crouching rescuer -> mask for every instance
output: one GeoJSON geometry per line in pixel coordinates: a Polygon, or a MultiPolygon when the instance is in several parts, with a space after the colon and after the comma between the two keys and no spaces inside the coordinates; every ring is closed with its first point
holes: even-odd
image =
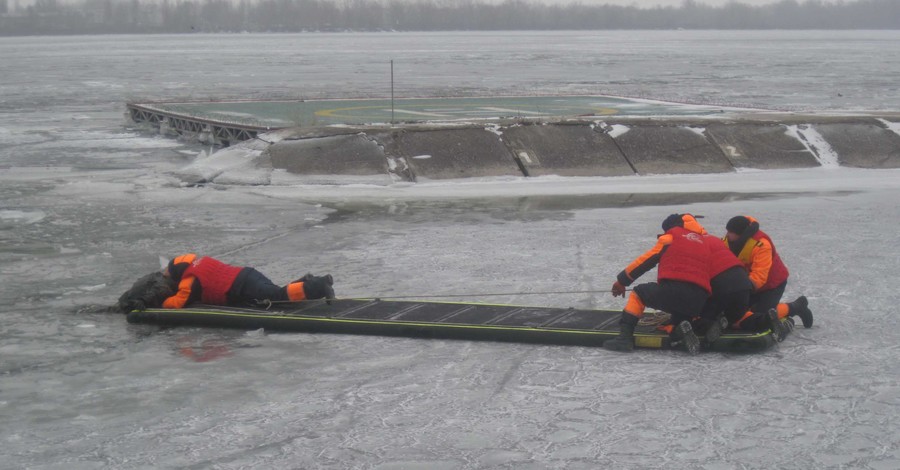
{"type": "Polygon", "coordinates": [[[739,328],[752,329],[766,316],[775,315],[779,318],[799,316],[805,328],[812,328],[814,319],[805,296],[801,296],[789,303],[780,303],[789,277],[788,268],[780,257],[770,236],[761,230],[758,220],[750,216],[741,216],[732,217],[726,225],[726,234],[724,241],[727,246],[738,258],[748,273],[753,289],[749,299],[749,310],[741,317],[728,319],[739,328]]]}
{"type": "Polygon", "coordinates": [[[164,271],[164,275],[170,277],[177,285],[177,292],[163,301],[162,307],[173,309],[182,308],[196,302],[212,305],[239,306],[251,306],[268,301],[297,301],[334,298],[333,279],[331,275],[319,276],[308,274],[284,286],[277,285],[257,270],[251,267],[232,266],[209,256],[200,257],[192,253],[178,256],[170,261],[164,271]]]}
{"type": "Polygon", "coordinates": [[[644,273],[658,266],[658,282],[645,283],[634,287],[624,308],[620,322],[620,332],[618,336],[603,343],[605,349],[617,351],[631,351],[634,347],[634,331],[647,306],[672,314],[672,321],[668,329],[672,342],[692,355],[700,351],[700,342],[689,321],[701,312],[711,292],[710,279],[708,271],[711,257],[709,246],[704,242],[702,236],[679,225],[682,218],[669,216],[662,224],[663,234],[658,236],[655,246],[635,260],[619,273],[612,289],[613,296],[624,296],[628,286],[644,273]]]}

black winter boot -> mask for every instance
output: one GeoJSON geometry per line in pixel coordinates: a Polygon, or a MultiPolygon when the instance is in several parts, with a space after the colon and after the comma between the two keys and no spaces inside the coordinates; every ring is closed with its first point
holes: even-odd
{"type": "Polygon", "coordinates": [[[796,324],[794,318],[789,316],[783,321],[782,322],[782,326],[784,327],[785,333],[785,337],[791,333],[792,333],[795,328],[796,324]]]}
{"type": "Polygon", "coordinates": [[[777,310],[773,308],[766,313],[764,320],[766,325],[771,332],[774,339],[778,342],[780,342],[784,340],[787,333],[785,328],[778,316],[777,310]]]}
{"type": "Polygon", "coordinates": [[[640,318],[623,311],[620,321],[620,331],[617,337],[604,341],[602,345],[605,349],[613,351],[629,352],[633,350],[634,346],[634,330],[640,318]]]}
{"type": "Polygon", "coordinates": [[[714,321],[707,329],[704,336],[705,341],[707,345],[714,343],[721,335],[724,330],[728,328],[728,321],[724,315],[719,315],[714,321]]]}
{"type": "Polygon", "coordinates": [[[315,278],[315,276],[311,273],[307,273],[302,277],[293,281],[290,282],[292,283],[305,282],[311,279],[315,278]]]}
{"type": "Polygon", "coordinates": [[[697,355],[700,351],[700,342],[693,330],[689,321],[682,321],[676,326],[671,335],[672,345],[675,346],[679,346],[684,350],[691,355],[697,355]]]}
{"type": "Polygon", "coordinates": [[[332,287],[333,283],[333,278],[329,273],[324,276],[313,276],[308,274],[301,279],[305,279],[303,282],[304,293],[307,299],[312,300],[324,298],[329,300],[335,298],[334,291],[332,287]]]}
{"type": "Polygon", "coordinates": [[[794,301],[787,304],[789,307],[789,316],[799,316],[805,328],[811,328],[813,324],[813,315],[811,311],[808,307],[808,299],[804,296],[800,296],[794,301]]]}

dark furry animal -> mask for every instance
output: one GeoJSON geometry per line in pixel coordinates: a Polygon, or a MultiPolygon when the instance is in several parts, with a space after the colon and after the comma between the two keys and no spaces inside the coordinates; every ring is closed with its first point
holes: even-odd
{"type": "Polygon", "coordinates": [[[127,313],[133,310],[143,310],[147,308],[157,308],[161,307],[164,300],[176,293],[177,287],[172,279],[164,276],[161,272],[155,271],[138,279],[131,288],[119,297],[116,307],[119,312],[123,313],[127,313]]]}

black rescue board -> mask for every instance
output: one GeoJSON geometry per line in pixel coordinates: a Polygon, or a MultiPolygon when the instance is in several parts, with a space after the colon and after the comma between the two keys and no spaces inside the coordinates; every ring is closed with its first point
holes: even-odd
{"type": "MultiPolygon", "coordinates": [[[[604,341],[618,335],[621,311],[519,306],[475,303],[420,301],[397,301],[374,299],[336,299],[330,304],[320,301],[275,304],[269,308],[245,308],[199,305],[181,309],[152,309],[130,312],[127,317],[128,323],[146,323],[164,326],[190,326],[295,332],[352,334],[513,342],[586,346],[601,346],[604,341]]],[[[727,330],[711,349],[730,352],[755,352],[767,349],[776,343],[769,332],[757,333],[727,330]]],[[[664,349],[672,348],[668,335],[652,326],[639,326],[634,334],[636,347],[664,349]]]]}

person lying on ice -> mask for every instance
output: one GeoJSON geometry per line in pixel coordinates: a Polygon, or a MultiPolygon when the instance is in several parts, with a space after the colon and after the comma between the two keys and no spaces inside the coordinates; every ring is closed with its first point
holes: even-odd
{"type": "MultiPolygon", "coordinates": [[[[664,227],[678,226],[702,236],[702,240],[710,249],[710,260],[709,269],[711,296],[707,300],[699,317],[693,321],[694,331],[704,331],[704,338],[707,344],[713,344],[731,323],[741,318],[749,309],[749,301],[753,286],[741,261],[723,244],[721,239],[708,233],[692,214],[671,214],[663,224],[664,227]]],[[[743,327],[757,331],[771,330],[775,339],[781,341],[786,334],[777,314],[761,315],[743,327]]]]}
{"type": "Polygon", "coordinates": [[[620,321],[620,331],[618,336],[603,343],[605,349],[617,351],[631,351],[634,346],[634,329],[647,306],[670,313],[672,317],[669,333],[673,344],[678,344],[690,354],[698,354],[700,347],[699,340],[692,328],[690,320],[701,312],[711,292],[709,270],[711,251],[701,235],[676,224],[671,216],[661,224],[665,234],[659,235],[655,246],[637,258],[619,273],[612,289],[613,296],[624,296],[626,287],[643,274],[658,265],[658,282],[640,284],[633,289],[623,311],[620,321]]]}
{"type": "Polygon", "coordinates": [[[211,257],[198,257],[194,254],[185,254],[171,259],[164,271],[164,275],[173,279],[177,285],[177,292],[163,301],[162,307],[173,309],[182,308],[194,302],[215,305],[242,306],[253,305],[261,301],[296,301],[334,298],[332,275],[316,276],[309,274],[284,286],[278,286],[254,268],[231,266],[211,257]]]}
{"type": "Polygon", "coordinates": [[[729,319],[734,326],[743,328],[745,324],[751,324],[763,316],[770,315],[770,310],[774,310],[779,318],[785,318],[789,316],[799,316],[804,326],[809,329],[813,324],[813,316],[805,296],[801,296],[789,303],[780,303],[789,275],[789,271],[779,256],[771,239],[767,234],[759,229],[759,222],[752,217],[742,215],[731,218],[726,225],[727,233],[723,240],[731,251],[736,255],[748,272],[754,288],[749,300],[749,309],[741,317],[729,319]]]}

